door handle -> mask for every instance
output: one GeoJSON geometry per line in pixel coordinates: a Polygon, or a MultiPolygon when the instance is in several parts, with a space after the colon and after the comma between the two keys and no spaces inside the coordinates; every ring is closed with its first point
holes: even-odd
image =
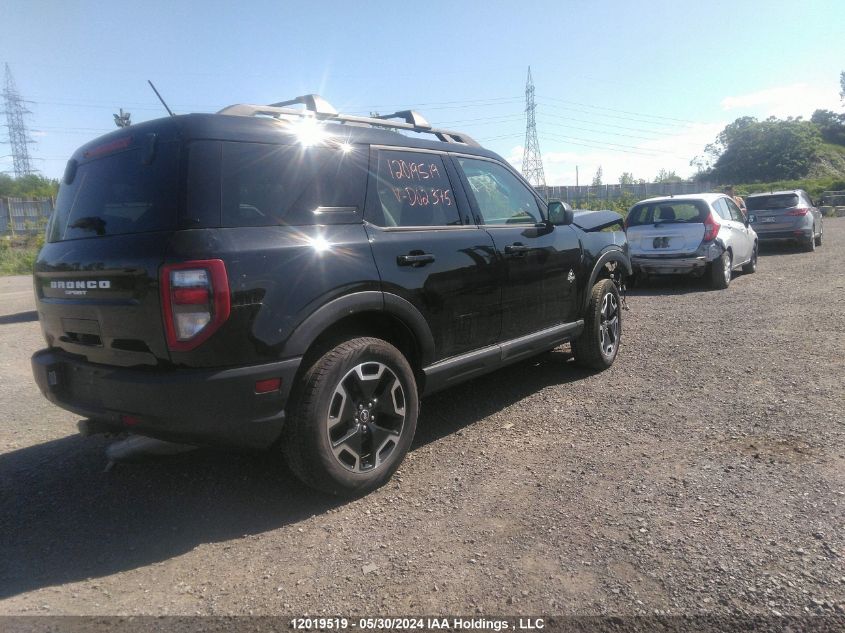
{"type": "Polygon", "coordinates": [[[505,254],[514,255],[523,255],[529,251],[530,247],[519,243],[515,243],[507,246],[506,245],[504,250],[505,254]]]}
{"type": "Polygon", "coordinates": [[[409,266],[420,267],[435,261],[435,257],[433,254],[418,252],[413,252],[408,254],[397,256],[397,262],[399,266],[409,266]]]}

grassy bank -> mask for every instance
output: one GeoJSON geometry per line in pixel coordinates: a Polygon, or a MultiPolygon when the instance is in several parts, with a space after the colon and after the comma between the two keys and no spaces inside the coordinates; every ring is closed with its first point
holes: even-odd
{"type": "Polygon", "coordinates": [[[32,246],[15,247],[7,246],[0,246],[0,275],[8,275],[31,274],[34,262],[38,251],[38,247],[32,246]]]}

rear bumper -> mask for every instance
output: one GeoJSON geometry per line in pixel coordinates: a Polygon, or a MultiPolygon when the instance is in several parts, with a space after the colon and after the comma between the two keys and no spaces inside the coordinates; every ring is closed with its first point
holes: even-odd
{"type": "Polygon", "coordinates": [[[649,275],[694,274],[703,273],[707,265],[712,261],[720,257],[723,251],[723,246],[719,243],[714,241],[701,245],[695,252],[683,255],[671,256],[632,254],[631,261],[635,273],[643,273],[649,275]]]}
{"type": "Polygon", "coordinates": [[[161,370],[115,367],[91,363],[61,351],[43,350],[33,355],[31,363],[35,380],[43,394],[54,404],[80,415],[100,421],[118,431],[126,431],[172,441],[199,444],[264,448],[277,440],[284,422],[284,410],[301,358],[295,358],[257,366],[204,370],[161,370]],[[255,394],[255,381],[281,377],[281,389],[270,393],[255,394]],[[131,416],[130,424],[121,416],[131,416]]]}
{"type": "Polygon", "coordinates": [[[810,239],[813,235],[813,229],[811,225],[810,227],[801,229],[785,230],[768,231],[755,228],[759,241],[792,240],[805,240],[810,239]]]}

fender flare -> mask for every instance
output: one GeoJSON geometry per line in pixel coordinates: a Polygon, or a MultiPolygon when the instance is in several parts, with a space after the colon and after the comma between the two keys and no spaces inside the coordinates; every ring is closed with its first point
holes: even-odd
{"type": "Polygon", "coordinates": [[[422,367],[432,363],[434,356],[434,340],[430,329],[422,314],[408,301],[396,295],[379,291],[361,291],[348,294],[329,301],[313,312],[295,328],[285,345],[285,356],[303,356],[316,339],[329,328],[342,319],[352,315],[364,312],[385,312],[394,316],[407,328],[417,342],[422,367]]]}
{"type": "Polygon", "coordinates": [[[633,272],[629,256],[620,248],[611,247],[600,255],[593,266],[589,281],[585,288],[584,299],[582,302],[582,314],[587,307],[589,300],[591,291],[597,279],[600,272],[605,265],[610,262],[618,262],[624,267],[626,274],[630,276],[633,272]]]}

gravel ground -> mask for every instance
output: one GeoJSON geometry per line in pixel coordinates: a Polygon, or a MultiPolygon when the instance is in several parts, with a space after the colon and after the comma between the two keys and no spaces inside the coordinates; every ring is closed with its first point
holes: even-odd
{"type": "Polygon", "coordinates": [[[630,295],[621,352],[612,370],[594,375],[573,368],[566,347],[424,400],[415,446],[392,483],[364,498],[347,503],[313,493],[297,484],[275,456],[203,451],[104,471],[106,439],[75,436],[75,417],[46,403],[31,381],[28,358],[42,343],[26,277],[0,279],[0,614],[330,614],[350,616],[428,614],[692,614],[793,615],[845,613],[845,457],[843,401],[845,309],[845,219],[826,219],[825,246],[812,255],[787,247],[767,248],[756,275],[736,275],[728,291],[714,292],[693,281],[658,282],[630,295]]]}

